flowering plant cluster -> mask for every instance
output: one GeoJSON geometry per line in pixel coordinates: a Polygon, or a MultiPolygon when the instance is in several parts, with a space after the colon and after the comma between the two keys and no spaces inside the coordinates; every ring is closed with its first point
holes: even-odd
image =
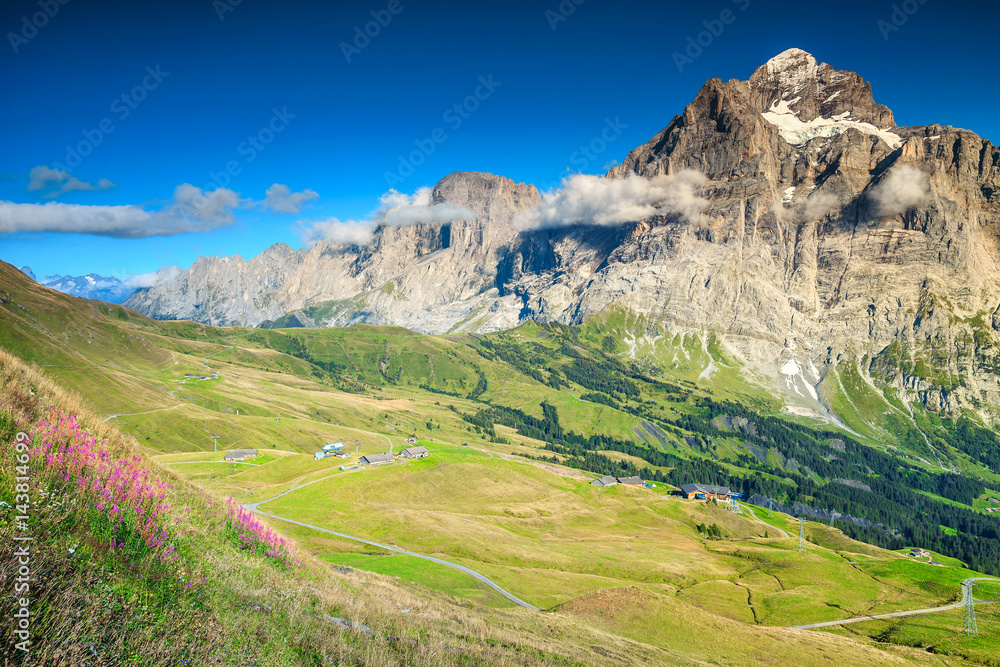
{"type": "Polygon", "coordinates": [[[169,485],[141,466],[141,457],[117,458],[104,447],[105,441],[99,441],[82,428],[75,415],[62,413],[52,408],[47,418],[39,421],[33,440],[32,457],[44,465],[40,475],[47,483],[49,496],[74,495],[101,519],[97,527],[113,548],[138,549],[156,554],[163,561],[176,559],[174,547],[169,544],[164,514],[171,506],[163,502],[169,485]]]}
{"type": "Polygon", "coordinates": [[[231,496],[228,500],[229,532],[240,544],[244,548],[255,554],[265,556],[289,566],[294,564],[301,565],[301,560],[296,559],[287,540],[262,523],[255,513],[239,505],[231,496]]]}

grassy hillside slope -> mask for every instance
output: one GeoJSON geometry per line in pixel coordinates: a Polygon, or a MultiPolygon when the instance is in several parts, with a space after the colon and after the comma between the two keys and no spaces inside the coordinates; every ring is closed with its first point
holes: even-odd
{"type": "Polygon", "coordinates": [[[40,519],[70,564],[81,552],[91,559],[80,572],[65,568],[61,588],[81,596],[72,604],[106,604],[88,597],[114,574],[139,606],[160,610],[128,630],[108,622],[117,639],[100,638],[108,655],[128,654],[146,634],[163,656],[179,646],[229,660],[241,650],[280,664],[321,663],[336,654],[355,664],[398,660],[437,665],[439,644],[458,647],[454,660],[600,663],[614,660],[675,665],[702,659],[735,664],[801,661],[843,650],[865,663],[873,639],[905,660],[935,660],[892,645],[925,646],[987,664],[1000,640],[991,607],[983,611],[980,640],[960,638],[961,613],[835,630],[852,639],[841,647],[826,633],[790,633],[775,627],[950,602],[967,572],[958,561],[940,569],[851,540],[840,531],[895,548],[914,544],[957,556],[976,569],[1000,568],[997,516],[984,512],[1000,493],[988,464],[989,430],[926,421],[943,439],[963,435],[950,454],[966,475],[945,474],[914,452],[804,419],[776,419],[780,405],[725,357],[716,340],[681,337],[666,341],[635,333],[650,324],[613,311],[581,327],[532,324],[496,334],[429,337],[390,327],[283,331],[209,327],[183,322],[156,322],[119,307],[67,297],[37,285],[0,262],[0,346],[38,365],[26,371],[13,356],[3,361],[20,389],[0,406],[16,420],[36,423],[53,403],[64,411],[87,405],[83,428],[108,438],[113,452],[141,455],[140,467],[173,482],[163,519],[177,559],[163,562],[141,549],[125,557],[108,546],[114,539],[100,515],[73,513],[40,519]],[[452,570],[292,526],[288,534],[306,567],[294,568],[245,552],[221,505],[227,495],[256,503],[294,485],[301,488],[262,508],[268,512],[464,563],[547,611],[539,618],[452,570]],[[700,503],[684,503],[663,493],[683,480],[730,484],[777,499],[864,517],[882,528],[837,521],[837,529],[810,522],[805,556],[771,527],[795,534],[798,525],[777,515],[765,523],[700,503]],[[353,651],[322,616],[359,620],[387,637],[416,638],[423,653],[410,659],[413,643],[393,640],[389,653],[372,652],[366,638],[353,651]],[[339,472],[362,454],[398,450],[411,434],[432,450],[431,458],[382,469],[339,472]],[[203,614],[220,644],[177,634],[180,620],[165,611],[176,598],[203,614]],[[587,480],[607,472],[659,479],[656,489],[595,489],[587,480]],[[264,455],[249,464],[224,464],[212,446],[217,433],[221,450],[256,446],[264,455]],[[151,606],[147,580],[194,582],[205,576],[203,588],[162,589],[151,606]],[[344,441],[350,459],[312,459],[319,444],[344,441]],[[248,640],[239,627],[282,640],[248,640]],[[37,371],[84,397],[68,397],[37,371]],[[696,370],[706,360],[717,367],[709,379],[696,370]],[[302,592],[276,605],[275,590],[302,592]],[[722,539],[711,539],[706,528],[715,524],[722,539]]]}
{"type": "MultiPolygon", "coordinates": [[[[196,488],[142,458],[137,443],[111,426],[103,425],[75,399],[6,352],[0,353],[3,458],[0,473],[4,504],[1,564],[6,582],[17,577],[13,536],[33,537],[28,578],[31,616],[29,653],[19,654],[12,624],[2,626],[6,658],[20,664],[76,664],[86,659],[98,664],[147,664],[164,661],[198,664],[560,664],[589,663],[693,664],[710,655],[729,664],[756,664],[752,651],[763,651],[782,663],[820,664],[822,656],[837,655],[861,664],[896,664],[902,659],[937,665],[936,656],[902,650],[886,653],[853,640],[820,634],[757,628],[703,611],[686,619],[690,635],[709,639],[683,643],[636,641],[634,627],[619,635],[585,613],[552,612],[544,614],[517,609],[470,608],[356,569],[344,575],[309,557],[293,539],[289,548],[303,560],[301,566],[247,550],[230,525],[219,497],[196,488]],[[92,434],[113,459],[128,458],[171,484],[161,501],[167,506],[160,519],[173,558],[163,558],[166,549],[150,550],[128,518],[120,524],[80,489],[76,473],[62,488],[45,459],[31,456],[28,464],[31,505],[25,527],[15,521],[16,433],[23,429],[37,446],[46,427],[38,422],[65,417],[75,411],[80,433],[92,434]],[[341,629],[329,620],[332,616],[364,625],[372,630],[341,629]],[[113,540],[102,539],[110,528],[113,540]]],[[[2,614],[11,619],[14,601],[5,595],[2,614]]]]}

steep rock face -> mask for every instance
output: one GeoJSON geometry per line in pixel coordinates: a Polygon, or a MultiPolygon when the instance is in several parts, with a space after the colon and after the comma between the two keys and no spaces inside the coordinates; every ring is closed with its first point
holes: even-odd
{"type": "MultiPolygon", "coordinates": [[[[891,112],[871,99],[870,86],[853,73],[837,71],[794,49],[758,69],[748,82],[710,80],[681,116],[611,171],[609,177],[651,176],[695,168],[712,179],[704,194],[710,203],[699,220],[665,223],[652,219],[635,223],[627,241],[616,246],[596,272],[577,284],[554,284],[532,275],[525,316],[577,322],[615,302],[682,326],[719,332],[748,360],[779,378],[806,399],[844,355],[860,363],[862,375],[873,374],[933,408],[953,413],[962,405],[995,403],[1000,396],[995,360],[998,354],[995,318],[1000,291],[997,240],[1000,151],[974,133],[943,126],[895,128],[891,112]]],[[[580,245],[574,252],[562,254],[550,275],[564,277],[571,267],[591,261],[591,248],[580,245]]]]}
{"type": "Polygon", "coordinates": [[[441,180],[431,193],[433,203],[447,202],[473,210],[475,219],[378,228],[369,246],[318,244],[298,252],[280,243],[247,262],[239,258],[200,258],[191,268],[169,282],[138,292],[125,304],[141,312],[164,318],[187,318],[218,325],[237,324],[256,326],[294,312],[294,317],[284,324],[308,326],[330,326],[358,322],[403,324],[424,331],[445,331],[480,307],[481,295],[496,291],[497,268],[518,234],[512,223],[516,215],[540,202],[538,189],[497,175],[458,171],[441,180]]]}
{"type": "Polygon", "coordinates": [[[163,319],[190,319],[218,326],[237,324],[257,324],[263,319],[280,316],[289,310],[273,298],[273,293],[291,277],[302,261],[302,253],[294,250],[285,244],[276,244],[248,261],[237,255],[225,257],[201,257],[188,269],[166,283],[138,290],[123,304],[130,308],[163,319]]]}
{"type": "Polygon", "coordinates": [[[756,372],[771,376],[794,397],[817,408],[841,390],[840,364],[853,364],[862,381],[884,383],[944,413],[1000,403],[1000,247],[1000,150],[970,131],[940,126],[898,127],[890,110],[874,101],[870,85],[855,73],[837,70],[794,48],[768,61],[746,81],[710,79],[687,108],[647,143],[634,149],[607,178],[650,177],[693,169],[709,178],[702,194],[708,204],[697,219],[657,216],[613,227],[583,226],[517,232],[515,218],[541,201],[536,188],[488,174],[455,173],[436,185],[431,198],[472,209],[476,219],[379,229],[369,247],[317,245],[305,251],[272,250],[253,260],[202,259],[172,282],[137,294],[126,304],[150,315],[255,325],[276,318],[281,325],[325,326],[357,322],[392,323],[427,332],[503,329],[529,319],[578,323],[617,304],[678,330],[713,331],[756,372]]]}

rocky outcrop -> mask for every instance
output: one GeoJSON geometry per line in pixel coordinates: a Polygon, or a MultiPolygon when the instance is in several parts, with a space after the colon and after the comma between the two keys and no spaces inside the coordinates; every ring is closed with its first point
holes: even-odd
{"type": "Polygon", "coordinates": [[[304,260],[303,253],[283,244],[276,244],[248,261],[238,255],[222,257],[200,257],[187,271],[183,271],[170,280],[152,287],[137,290],[123,305],[161,319],[190,319],[214,325],[247,324],[256,326],[262,319],[281,316],[289,310],[273,296],[295,273],[304,260]]]}
{"type": "Polygon", "coordinates": [[[709,178],[702,195],[709,203],[698,218],[656,216],[615,226],[576,226],[519,233],[514,219],[541,201],[536,188],[490,174],[455,173],[434,187],[432,201],[470,208],[475,219],[379,229],[369,247],[320,245],[297,251],[280,245],[251,260],[205,257],[170,283],[135,294],[126,305],[156,317],[186,317],[216,324],[259,324],[267,320],[316,326],[364,322],[397,324],[426,332],[503,329],[529,319],[579,323],[617,304],[673,330],[710,331],[756,372],[774,377],[795,399],[817,407],[843,384],[838,366],[853,363],[858,382],[890,386],[938,411],[955,414],[965,406],[1000,404],[1000,248],[1000,150],[972,132],[944,126],[897,127],[891,111],[873,100],[870,85],[856,73],[837,70],[794,48],[768,61],[746,81],[710,79],[691,103],[650,141],[634,149],[607,178],[652,177],[694,169],[709,178]]]}

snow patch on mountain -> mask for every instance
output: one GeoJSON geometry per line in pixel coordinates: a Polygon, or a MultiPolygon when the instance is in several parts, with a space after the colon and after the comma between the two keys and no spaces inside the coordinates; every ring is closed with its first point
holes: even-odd
{"type": "Polygon", "coordinates": [[[817,137],[830,137],[838,135],[852,128],[866,134],[878,137],[893,149],[900,147],[903,143],[900,136],[886,129],[880,129],[869,123],[852,120],[848,111],[829,118],[819,117],[807,122],[802,121],[790,107],[798,99],[790,101],[782,100],[774,102],[768,111],[761,114],[766,121],[777,127],[779,134],[791,145],[800,146],[817,137]]]}
{"type": "Polygon", "coordinates": [[[780,368],[780,373],[785,376],[786,386],[792,391],[800,396],[805,396],[800,389],[800,386],[804,388],[809,395],[813,400],[818,401],[819,399],[814,385],[818,378],[811,381],[806,376],[803,367],[794,359],[789,359],[780,368]]]}

